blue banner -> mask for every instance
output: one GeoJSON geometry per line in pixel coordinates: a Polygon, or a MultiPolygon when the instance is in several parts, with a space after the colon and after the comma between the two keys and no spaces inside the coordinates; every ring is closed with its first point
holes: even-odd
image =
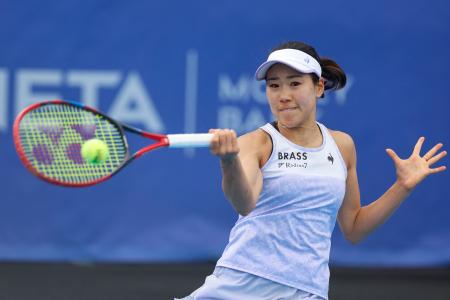
{"type": "MultiPolygon", "coordinates": [[[[450,68],[450,4],[446,1],[375,1],[362,3],[356,0],[315,2],[293,1],[160,1],[24,1],[0,0],[0,260],[132,261],[136,262],[216,260],[226,245],[229,232],[238,217],[222,194],[219,162],[207,149],[157,150],[135,161],[110,180],[94,187],[73,189],[54,186],[37,179],[23,167],[15,151],[12,136],[12,126],[15,116],[28,104],[47,99],[76,100],[97,108],[119,121],[153,132],[170,133],[207,132],[209,128],[233,128],[240,134],[253,130],[272,119],[265,95],[264,83],[255,81],[253,73],[273,47],[288,40],[300,40],[314,45],[320,55],[331,57],[341,65],[348,75],[348,84],[343,90],[328,94],[318,103],[318,119],[330,128],[345,131],[354,138],[357,149],[361,203],[365,205],[377,199],[395,180],[395,169],[384,148],[391,147],[402,157],[409,156],[418,137],[426,136],[425,149],[439,142],[450,145],[449,97],[446,91],[448,72],[450,68]]],[[[354,246],[345,241],[336,225],[330,261],[337,265],[434,266],[450,264],[450,183],[448,171],[425,180],[390,219],[363,242],[354,246]]],[[[137,137],[128,137],[132,150],[137,150],[148,142],[137,137]]]]}

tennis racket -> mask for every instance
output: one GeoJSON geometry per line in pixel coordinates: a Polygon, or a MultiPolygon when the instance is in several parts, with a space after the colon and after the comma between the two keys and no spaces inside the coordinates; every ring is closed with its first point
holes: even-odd
{"type": "Polygon", "coordinates": [[[213,134],[169,134],[169,135],[150,133],[121,123],[92,108],[76,102],[57,100],[52,100],[33,104],[24,109],[15,119],[13,130],[13,138],[18,155],[26,168],[41,179],[54,184],[72,187],[80,187],[93,185],[104,181],[116,174],[131,162],[145,153],[163,147],[209,147],[213,134]],[[93,164],[85,161],[81,154],[82,143],[92,139],[99,139],[108,145],[109,157],[102,164],[93,164]],[[155,141],[131,155],[126,137],[125,132],[136,134],[155,141]]]}

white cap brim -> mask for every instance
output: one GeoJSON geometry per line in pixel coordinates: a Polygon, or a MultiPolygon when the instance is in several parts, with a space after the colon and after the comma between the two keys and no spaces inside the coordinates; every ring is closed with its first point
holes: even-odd
{"type": "Polygon", "coordinates": [[[256,80],[262,80],[266,78],[266,74],[269,69],[275,64],[279,63],[284,64],[302,73],[315,73],[319,77],[321,77],[321,69],[320,65],[315,58],[304,52],[299,50],[293,49],[283,49],[272,52],[269,56],[266,62],[265,62],[259,66],[255,74],[256,80]]]}

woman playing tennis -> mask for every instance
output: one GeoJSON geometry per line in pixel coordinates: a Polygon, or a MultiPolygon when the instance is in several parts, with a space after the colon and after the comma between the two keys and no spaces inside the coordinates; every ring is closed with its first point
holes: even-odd
{"type": "Polygon", "coordinates": [[[317,101],[327,89],[335,90],[344,87],[346,82],[345,72],[332,60],[320,57],[312,46],[299,42],[288,42],[276,48],[256,71],[256,80],[266,80],[266,92],[270,108],[276,120],[238,138],[233,130],[211,130],[214,135],[210,151],[220,157],[223,178],[222,185],[225,194],[240,216],[231,231],[229,242],[217,264],[213,274],[206,278],[205,284],[184,299],[227,299],[232,300],[273,299],[328,299],[329,269],[328,265],[332,232],[337,220],[344,235],[350,242],[355,243],[363,239],[389,217],[417,185],[428,176],[446,170],[445,166],[431,167],[446,155],[446,151],[439,152],[443,145],[439,143],[421,156],[424,137],[419,138],[409,158],[401,160],[391,148],[386,150],[396,168],[397,180],[382,196],[366,206],[361,207],[356,165],[356,151],[352,138],[346,133],[328,129],[316,120],[317,101]]]}

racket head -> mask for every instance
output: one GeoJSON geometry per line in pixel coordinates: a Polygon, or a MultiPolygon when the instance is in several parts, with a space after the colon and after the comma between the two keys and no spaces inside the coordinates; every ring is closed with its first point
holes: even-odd
{"type": "Polygon", "coordinates": [[[37,103],[29,106],[20,113],[15,120],[13,130],[13,137],[17,152],[22,162],[28,170],[40,178],[51,183],[64,186],[77,187],[90,186],[105,181],[121,169],[130,159],[128,144],[122,127],[119,123],[94,109],[76,102],[57,100],[51,100],[37,103]],[[94,164],[86,162],[81,155],[81,148],[84,142],[93,138],[101,140],[108,146],[109,156],[102,164],[94,164]]]}

